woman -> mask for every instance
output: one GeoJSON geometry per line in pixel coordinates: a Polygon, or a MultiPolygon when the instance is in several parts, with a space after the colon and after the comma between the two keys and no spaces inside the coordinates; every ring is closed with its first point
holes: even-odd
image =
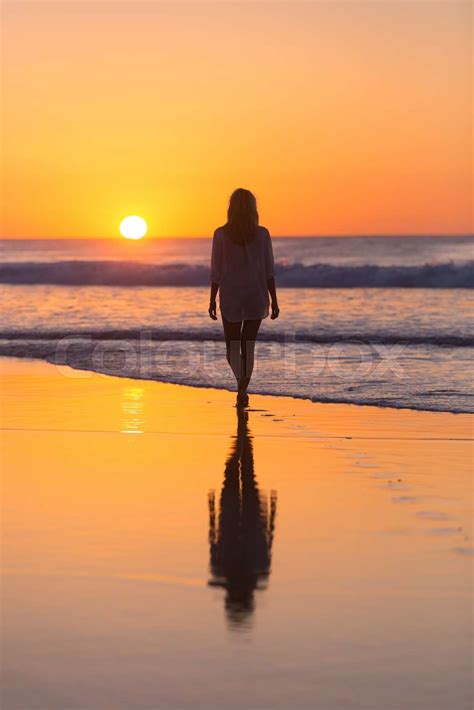
{"type": "Polygon", "coordinates": [[[217,320],[216,296],[219,290],[220,307],[226,343],[227,359],[237,382],[237,406],[246,406],[248,402],[247,390],[253,370],[255,342],[262,319],[269,315],[269,293],[271,297],[271,319],[277,319],[279,314],[275,283],[273,254],[270,234],[266,228],[259,226],[256,199],[250,191],[240,188],[232,193],[229,203],[227,223],[216,230],[213,237],[210,278],[211,282],[209,315],[212,320],[217,320]]]}

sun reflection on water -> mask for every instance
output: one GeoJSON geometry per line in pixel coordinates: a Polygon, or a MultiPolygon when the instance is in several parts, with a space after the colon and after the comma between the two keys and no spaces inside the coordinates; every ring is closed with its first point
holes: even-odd
{"type": "Polygon", "coordinates": [[[122,395],[122,426],[121,433],[132,434],[141,434],[144,430],[144,400],[145,392],[142,386],[128,385],[123,388],[122,395]]]}

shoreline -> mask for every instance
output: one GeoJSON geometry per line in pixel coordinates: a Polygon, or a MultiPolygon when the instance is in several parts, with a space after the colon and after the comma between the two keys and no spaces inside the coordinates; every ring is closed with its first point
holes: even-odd
{"type": "MultiPolygon", "coordinates": [[[[472,413],[425,410],[343,402],[322,402],[288,395],[251,393],[249,412],[265,412],[270,409],[276,411],[276,416],[287,420],[291,417],[301,417],[307,424],[319,421],[321,413],[327,413],[327,423],[336,421],[339,415],[346,421],[356,422],[360,420],[365,428],[369,421],[378,424],[407,428],[413,425],[415,433],[418,427],[424,432],[436,431],[441,423],[457,434],[452,437],[441,436],[440,440],[474,441],[474,418],[472,413]]],[[[235,391],[224,387],[213,387],[153,379],[135,378],[53,363],[40,358],[27,358],[1,355],[0,360],[0,377],[4,374],[18,376],[27,375],[32,369],[42,376],[52,378],[56,381],[70,382],[74,384],[86,383],[93,388],[95,383],[107,382],[114,383],[124,383],[153,390],[171,392],[176,389],[184,395],[200,402],[217,399],[220,406],[225,401],[235,416],[235,391]]],[[[419,440],[418,436],[414,435],[412,440],[419,440]]],[[[347,434],[344,438],[351,438],[347,434]]]]}
{"type": "MultiPolygon", "coordinates": [[[[90,377],[97,375],[140,382],[144,382],[173,385],[198,389],[222,391],[235,395],[236,390],[224,384],[220,386],[214,384],[202,383],[181,382],[171,379],[164,379],[149,377],[134,377],[129,374],[103,372],[86,367],[82,367],[78,364],[68,364],[58,363],[46,357],[28,355],[24,356],[13,354],[6,354],[0,353],[0,360],[9,360],[29,362],[42,362],[57,368],[68,368],[78,372],[89,373],[90,377]]],[[[367,407],[376,409],[460,416],[473,416],[474,412],[462,409],[452,410],[431,409],[413,405],[409,407],[390,403],[363,401],[356,402],[333,398],[312,398],[304,395],[250,391],[248,396],[253,397],[285,398],[297,401],[305,402],[315,405],[334,405],[360,407],[367,407]]]]}

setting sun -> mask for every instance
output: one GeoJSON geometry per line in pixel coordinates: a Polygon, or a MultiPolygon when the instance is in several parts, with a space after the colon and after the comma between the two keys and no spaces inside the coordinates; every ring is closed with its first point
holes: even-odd
{"type": "Polygon", "coordinates": [[[142,217],[136,216],[128,216],[123,219],[120,225],[120,232],[122,236],[128,239],[137,240],[143,238],[147,232],[147,223],[142,217]]]}

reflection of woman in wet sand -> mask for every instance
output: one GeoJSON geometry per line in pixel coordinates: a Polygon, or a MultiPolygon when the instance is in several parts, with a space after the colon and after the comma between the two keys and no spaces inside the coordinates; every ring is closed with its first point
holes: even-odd
{"type": "Polygon", "coordinates": [[[255,479],[252,442],[247,423],[248,413],[242,412],[238,418],[238,429],[236,438],[226,463],[220,501],[220,508],[216,524],[217,513],[214,491],[209,494],[210,527],[209,534],[210,548],[211,586],[221,586],[227,590],[226,601],[226,610],[230,622],[236,624],[244,622],[254,609],[254,590],[263,588],[270,573],[272,544],[275,525],[276,505],[276,493],[272,491],[269,500],[260,493],[255,479]]]}

